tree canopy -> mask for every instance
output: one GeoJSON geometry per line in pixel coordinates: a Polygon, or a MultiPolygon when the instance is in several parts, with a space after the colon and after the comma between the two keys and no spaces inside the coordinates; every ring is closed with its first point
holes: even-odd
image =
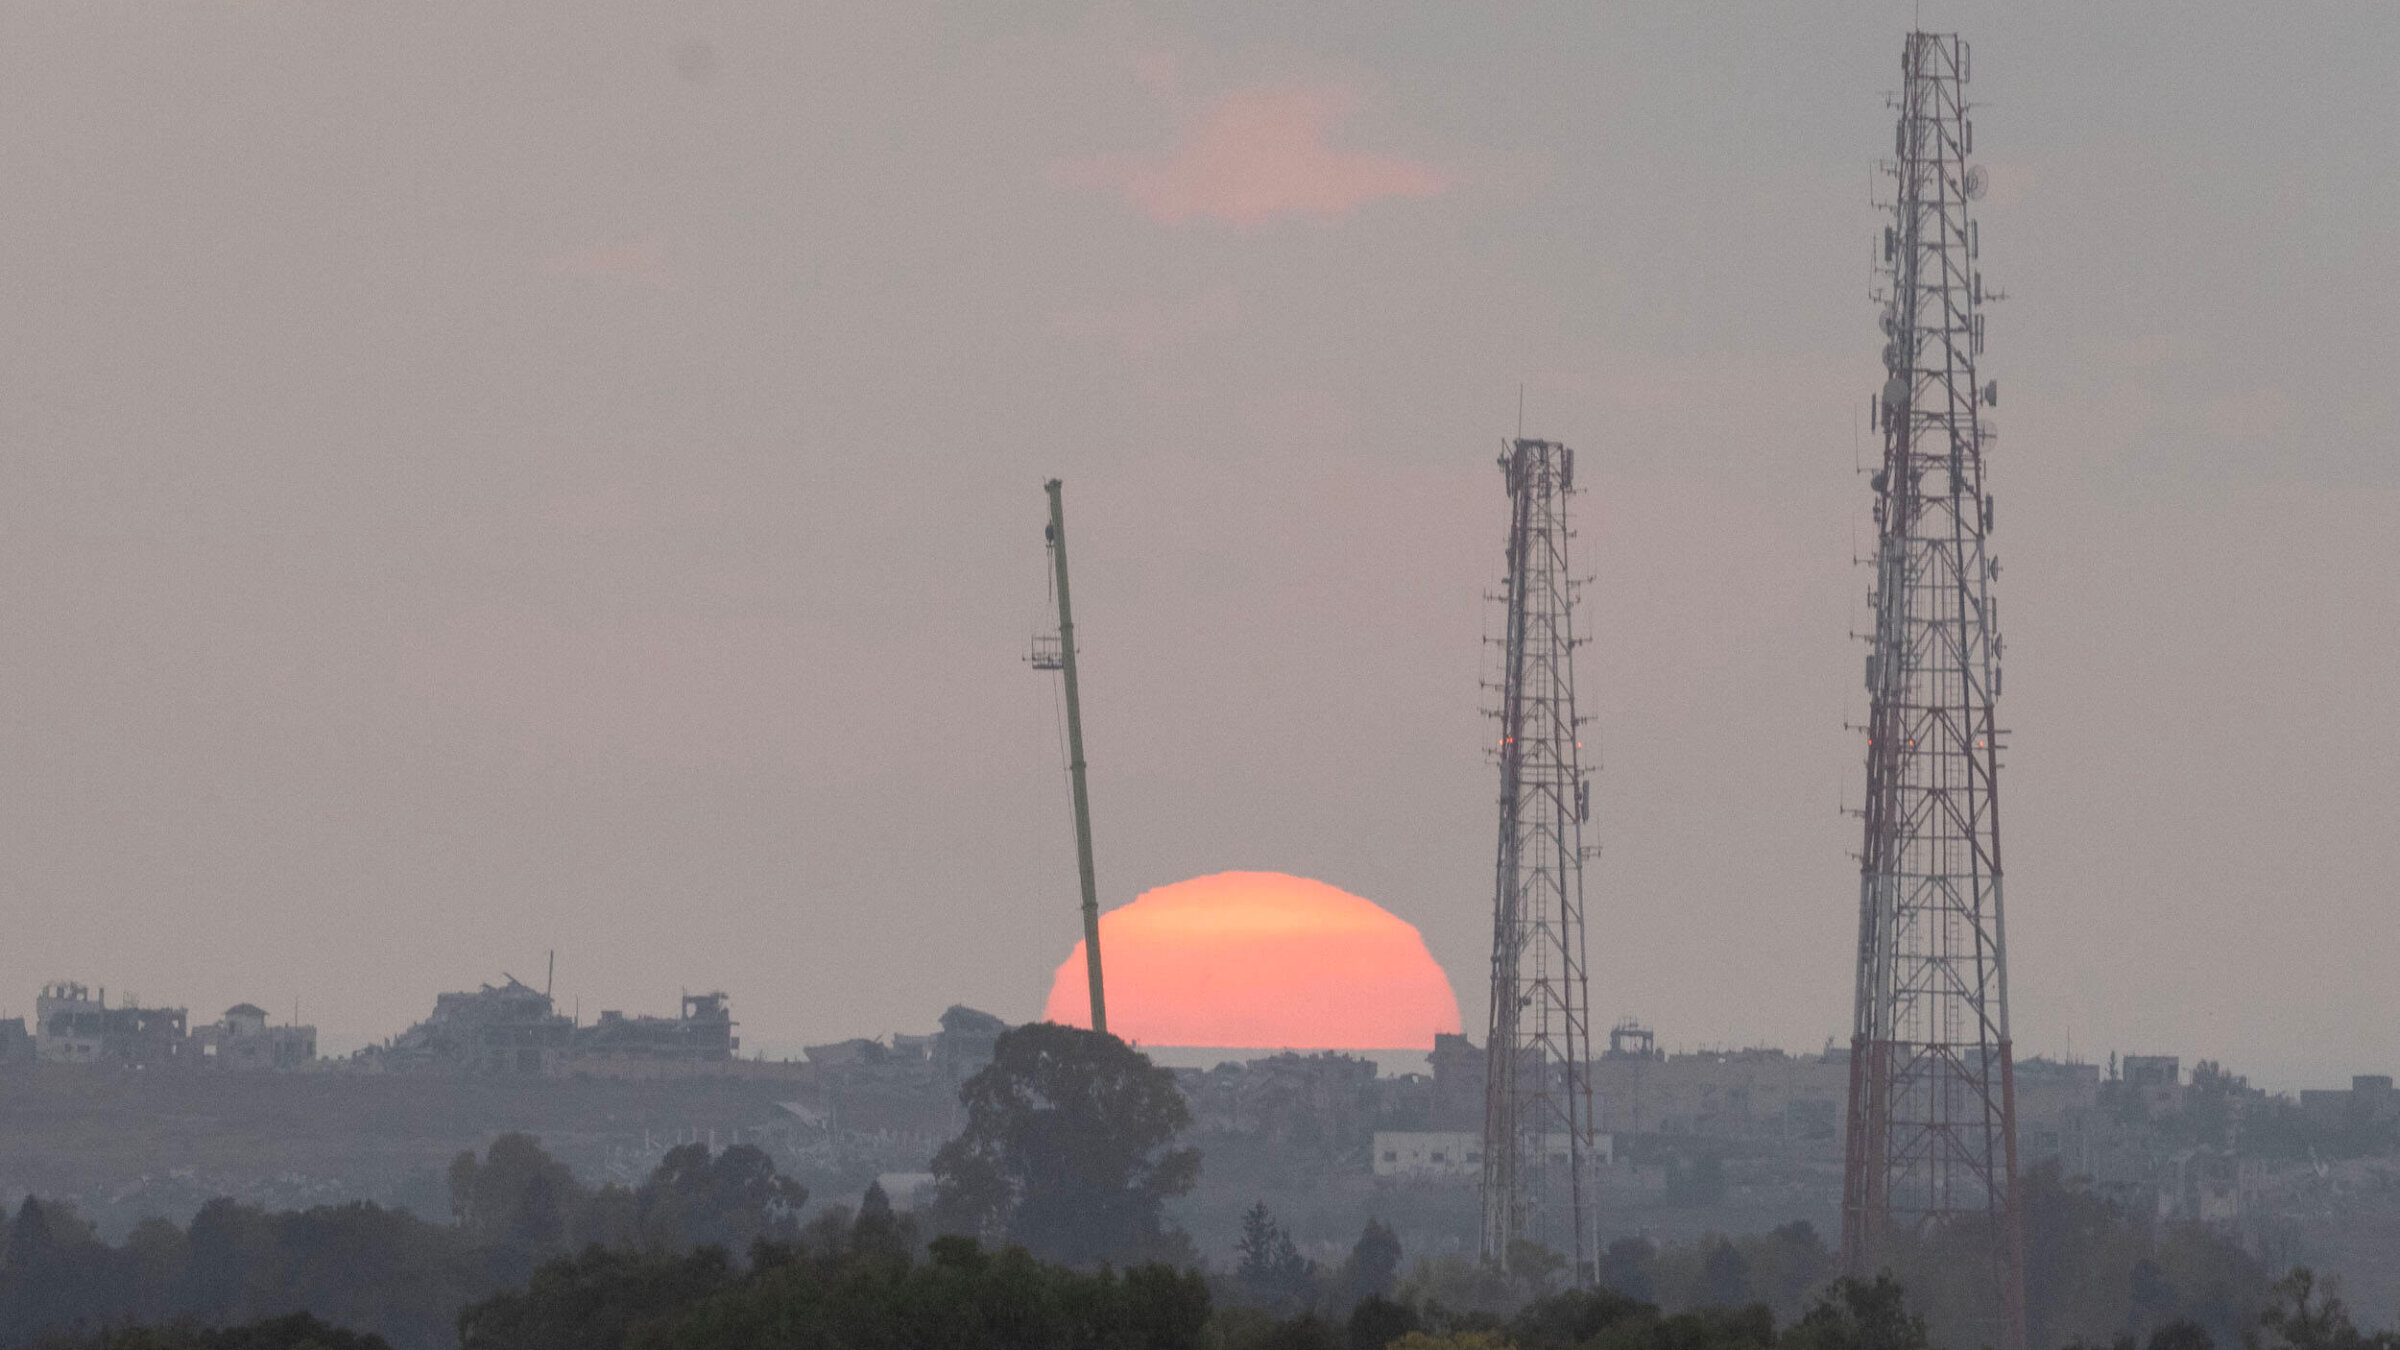
{"type": "Polygon", "coordinates": [[[1188,1192],[1199,1177],[1200,1157],[1196,1149],[1173,1147],[1192,1117],[1172,1074],[1114,1036],[1046,1022],[1013,1028],[999,1037],[992,1061],[960,1089],[968,1123],[933,1159],[936,1221],[955,1231],[1011,1240],[1046,1258],[1078,1266],[1147,1259],[1177,1251],[1161,1229],[1163,1202],[1188,1192]]]}

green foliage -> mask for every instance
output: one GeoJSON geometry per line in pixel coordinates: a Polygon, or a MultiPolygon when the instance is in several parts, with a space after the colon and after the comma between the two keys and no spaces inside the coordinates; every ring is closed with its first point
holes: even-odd
{"type": "Polygon", "coordinates": [[[787,1238],[797,1232],[798,1214],[809,1196],[804,1187],[779,1175],[763,1150],[739,1144],[712,1155],[705,1144],[694,1143],[670,1150],[636,1196],[640,1235],[644,1244],[674,1250],[713,1245],[732,1251],[746,1251],[755,1241],[787,1238]]]}
{"type": "MultiPolygon", "coordinates": [[[[871,1187],[855,1215],[836,1206],[799,1228],[796,1189],[742,1151],[676,1150],[640,1188],[586,1191],[529,1141],[510,1142],[456,1167],[458,1225],[442,1227],[363,1203],[276,1215],[220,1199],[203,1208],[188,1230],[153,1220],[112,1248],[68,1207],[27,1199],[0,1228],[0,1342],[108,1350],[699,1350],[1058,1346],[1084,1350],[1371,1350],[1397,1346],[1533,1350],[1915,1350],[1989,1343],[1993,1310],[1960,1291],[1985,1282],[1981,1233],[1961,1227],[1897,1251],[1900,1262],[1931,1271],[1930,1282],[1829,1280],[1831,1257],[1808,1225],[1671,1246],[1622,1239],[1602,1254],[1598,1289],[1559,1289],[1564,1263],[1539,1246],[1513,1247],[1509,1270],[1451,1257],[1421,1262],[1390,1298],[1400,1245],[1389,1227],[1369,1222],[1337,1276],[1316,1274],[1263,1204],[1250,1211],[1236,1284],[1270,1286],[1280,1301],[1215,1309],[1201,1274],[1158,1263],[1120,1272],[1045,1262],[1019,1245],[995,1251],[954,1233],[920,1248],[914,1224],[871,1187]],[[496,1282],[497,1252],[518,1260],[595,1231],[626,1237],[537,1260],[521,1288],[496,1282]],[[750,1235],[746,1266],[720,1239],[750,1235]]],[[[2201,1227],[2153,1224],[2038,1169],[2025,1188],[2037,1345],[2159,1350],[2400,1350],[2400,1334],[2360,1332],[2340,1300],[2302,1269],[2271,1285],[2240,1250],[2201,1227]]]]}
{"type": "Polygon", "coordinates": [[[572,1350],[621,1346],[635,1327],[669,1318],[734,1282],[731,1263],[723,1248],[709,1247],[681,1256],[592,1247],[580,1255],[543,1265],[524,1289],[500,1294],[463,1310],[456,1320],[461,1350],[572,1350]]]}
{"type": "Polygon", "coordinates": [[[1079,1266],[1160,1256],[1176,1250],[1160,1226],[1163,1201],[1189,1192],[1200,1172],[1199,1153],[1171,1146],[1190,1125],[1190,1110],[1172,1075],[1114,1036],[1041,1022],[1002,1033],[992,1061],[961,1088],[968,1121],[961,1135],[944,1146],[934,1158],[936,1223],[951,1231],[1010,1239],[1049,1259],[1079,1266]]]}
{"type": "MultiPolygon", "coordinates": [[[[1092,1350],[1194,1350],[1210,1317],[1206,1285],[1196,1273],[1157,1266],[1085,1273],[1039,1262],[1020,1247],[989,1254],[970,1239],[953,1236],[935,1240],[923,1265],[843,1255],[805,1255],[763,1267],[746,1280],[699,1301],[675,1316],[638,1325],[622,1344],[629,1350],[773,1350],[844,1346],[952,1346],[994,1350],[1048,1350],[1052,1347],[1088,1347],[1092,1350]]],[[[533,1344],[490,1340],[484,1350],[533,1344]]],[[[593,1350],[612,1350],[606,1342],[592,1342],[593,1350]]]]}
{"type": "Polygon", "coordinates": [[[1930,1346],[1925,1319],[1910,1310],[1903,1289],[1887,1273],[1870,1282],[1846,1278],[1836,1281],[1782,1337],[1786,1350],[1926,1350],[1930,1346]]]}
{"type": "Polygon", "coordinates": [[[1359,1301],[1351,1310],[1346,1329],[1348,1350],[1381,1350],[1400,1338],[1421,1330],[1421,1318],[1413,1307],[1380,1295],[1373,1295],[1359,1301]]]}
{"type": "Polygon", "coordinates": [[[1438,1335],[1420,1331],[1412,1332],[1391,1343],[1388,1350],[1515,1350],[1511,1343],[1497,1331],[1479,1330],[1452,1332],[1438,1335]]]}
{"type": "Polygon", "coordinates": [[[211,1201],[185,1231],[163,1221],[145,1222],[121,1248],[100,1244],[64,1207],[27,1199],[10,1228],[7,1255],[0,1263],[0,1343],[14,1343],[135,1322],[237,1323],[305,1311],[331,1322],[373,1329],[395,1343],[411,1347],[445,1345],[457,1303],[485,1289],[481,1268],[451,1230],[363,1203],[273,1215],[226,1200],[211,1201]]]}
{"type": "Polygon", "coordinates": [[[1508,1328],[1514,1342],[1525,1350],[1581,1346],[1604,1333],[1655,1317],[1656,1309],[1611,1290],[1569,1290],[1531,1302],[1512,1319],[1508,1328]]]}
{"type": "Polygon", "coordinates": [[[1520,1238],[1510,1242],[1506,1249],[1506,1266],[1513,1281],[1522,1289],[1536,1297],[1550,1294],[1567,1275],[1568,1260],[1565,1256],[1533,1240],[1520,1238]]]}
{"type": "MultiPolygon", "coordinates": [[[[715,1245],[688,1252],[597,1248],[540,1266],[527,1287],[490,1296],[458,1315],[454,1344],[465,1350],[832,1350],[931,1347],[989,1350],[1668,1350],[1932,1350],[1927,1324],[1892,1276],[1826,1283],[1797,1318],[1784,1327],[1764,1302],[1670,1310],[1610,1289],[1569,1289],[1530,1298],[1506,1316],[1425,1300],[1364,1297],[1341,1318],[1316,1309],[1282,1316],[1252,1305],[1212,1311],[1208,1285],[1197,1272],[1160,1265],[1081,1271],[1039,1260],[1019,1246],[991,1252],[964,1235],[938,1236],[919,1254],[907,1220],[872,1193],[857,1214],[820,1217],[796,1240],[755,1243],[746,1270],[715,1245]]],[[[183,1326],[112,1331],[62,1346],[93,1350],[378,1350],[385,1342],[294,1314],[218,1331],[183,1326]]],[[[2338,1300],[2301,1269],[2276,1284],[2243,1350],[2400,1350],[2400,1335],[2361,1333],[2338,1300]]],[[[81,1234],[71,1215],[37,1205],[8,1226],[5,1273],[47,1251],[110,1252],[81,1234]]],[[[1745,1282],[1766,1278],[1760,1252],[1818,1248],[1803,1230],[1739,1242],[1718,1238],[1686,1248],[1722,1282],[1738,1259],[1745,1282]]],[[[2140,1339],[2128,1332],[2098,1343],[2114,1350],[2214,1350],[2220,1343],[2195,1320],[2169,1319],[2140,1339]]],[[[276,1217],[224,1205],[195,1251],[229,1235],[274,1233],[276,1217]]],[[[314,1212],[328,1223],[344,1211],[314,1212]]]]}
{"type": "Polygon", "coordinates": [[[1304,1302],[1312,1292],[1317,1272],[1313,1263],[1303,1258],[1289,1234],[1275,1220],[1262,1201],[1244,1215],[1243,1234],[1237,1246],[1238,1260],[1234,1277],[1253,1300],[1270,1305],[1304,1302]]]}
{"type": "Polygon", "coordinates": [[[1596,1274],[1598,1285],[1638,1301],[1649,1302],[1657,1298],[1652,1272],[1658,1253],[1655,1245],[1643,1238],[1618,1238],[1606,1248],[1599,1261],[1596,1274]]]}
{"type": "Polygon", "coordinates": [[[2269,1302],[2259,1321],[2263,1334],[2257,1341],[2262,1350],[2400,1350],[2400,1332],[2362,1333],[2353,1322],[2341,1300],[2319,1284],[2312,1271],[2297,1267],[2273,1285],[2269,1302]]]}
{"type": "MultiPolygon", "coordinates": [[[[120,1248],[106,1245],[66,1206],[27,1198],[0,1236],[0,1345],[129,1324],[183,1322],[199,1326],[256,1323],[303,1311],[335,1324],[369,1330],[403,1350],[434,1350],[455,1345],[460,1307],[502,1289],[573,1276],[542,1264],[594,1243],[627,1260],[638,1249],[672,1268],[678,1255],[709,1243],[738,1252],[755,1240],[794,1238],[803,1191],[777,1174],[757,1149],[734,1148],[715,1155],[697,1145],[673,1151],[641,1188],[589,1191],[527,1136],[503,1136],[481,1157],[465,1153],[451,1168],[454,1227],[362,1203],[275,1214],[220,1198],[203,1206],[186,1230],[163,1220],[144,1221],[120,1248]]],[[[886,1245],[915,1238],[887,1209],[886,1245]]],[[[610,1268],[612,1275],[647,1270],[637,1265],[610,1268]]]]}
{"type": "Polygon", "coordinates": [[[458,1155],[449,1168],[452,1207],[459,1226],[484,1254],[495,1284],[521,1284],[539,1261],[594,1245],[680,1251],[713,1244],[739,1253],[758,1240],[787,1240],[795,1234],[807,1189],[777,1173],[764,1151],[742,1144],[714,1153],[703,1143],[672,1148],[639,1189],[612,1186],[591,1192],[529,1136],[509,1133],[494,1140],[480,1161],[471,1150],[458,1155]]]}
{"type": "Polygon", "coordinates": [[[1533,1293],[1501,1271],[1496,1265],[1464,1256],[1439,1256],[1420,1261],[1400,1284],[1400,1299],[1420,1308],[1502,1316],[1524,1305],[1533,1293]]]}
{"type": "Polygon", "coordinates": [[[1220,1335],[1220,1350],[1343,1350],[1348,1343],[1345,1329],[1311,1311],[1279,1320],[1261,1320],[1248,1323],[1240,1328],[1220,1335]]]}
{"type": "Polygon", "coordinates": [[[1798,1319],[1835,1273],[1835,1257],[1811,1224],[1795,1221],[1764,1234],[1733,1236],[1714,1234],[1662,1251],[1642,1238],[1619,1238],[1603,1251],[1595,1273],[1598,1285],[1637,1301],[1656,1302],[1668,1311],[1763,1304],[1780,1320],[1798,1319]]]}
{"type": "Polygon", "coordinates": [[[916,1248],[916,1230],[912,1220],[895,1212],[879,1183],[871,1183],[864,1196],[849,1235],[850,1250],[864,1258],[906,1262],[916,1248]]]}
{"type": "MultiPolygon", "coordinates": [[[[2233,1346],[2255,1327],[2268,1296],[2269,1276],[2263,1265],[2228,1238],[2199,1224],[2160,1222],[2146,1212],[2134,1212],[2065,1178],[2054,1161],[2030,1169],[2021,1180],[2030,1338],[2034,1345],[2109,1344],[2122,1337],[2142,1341],[2170,1322],[2188,1319],[2218,1346],[2233,1346]]],[[[1937,1245],[1894,1261],[1897,1273],[1942,1340],[1966,1342],[1996,1311],[1982,1306],[1972,1256],[1937,1245]]]]}
{"type": "Polygon", "coordinates": [[[378,1336],[357,1333],[337,1328],[303,1312],[232,1328],[206,1329],[187,1327],[139,1327],[104,1333],[77,1344],[90,1350],[389,1350],[388,1343],[378,1336]]]}
{"type": "Polygon", "coordinates": [[[1366,1224],[1342,1270],[1342,1285],[1346,1303],[1353,1303],[1386,1297],[1395,1286],[1403,1253],[1399,1239],[1392,1227],[1371,1218],[1366,1224]]]}

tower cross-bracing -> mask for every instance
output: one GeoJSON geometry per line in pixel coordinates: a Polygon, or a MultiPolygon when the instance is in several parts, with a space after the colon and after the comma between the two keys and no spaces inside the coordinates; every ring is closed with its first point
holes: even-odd
{"type": "Polygon", "coordinates": [[[1516,1243],[1533,1240],[1570,1259],[1579,1279],[1588,1280],[1596,1257],[1590,1024],[1583,914],[1584,829],[1589,817],[1588,784],[1581,763],[1573,672],[1575,583],[1569,570],[1568,500],[1573,491],[1573,451],[1555,442],[1517,439],[1500,459],[1510,500],[1502,669],[1496,682],[1500,783],[1483,1167],[1482,1255],[1505,1266],[1516,1243]]]}
{"type": "Polygon", "coordinates": [[[1999,819],[2001,645],[1994,614],[1993,501],[1986,485],[1984,451],[1996,435],[1981,413],[1996,401],[1997,385],[1979,382],[1983,292],[1970,201],[1982,196],[1983,171],[1970,166],[1969,47],[1954,35],[1911,32],[1904,47],[1894,154],[1892,216],[1881,240],[1885,383],[1872,405],[1884,452],[1872,483],[1878,536],[1874,564],[1856,982],[1843,1209],[1843,1258],[1851,1274],[1870,1275],[1905,1237],[1974,1249],[1990,1264],[1993,1326],[2005,1350],[2023,1350],[2025,1333],[1999,819]]]}

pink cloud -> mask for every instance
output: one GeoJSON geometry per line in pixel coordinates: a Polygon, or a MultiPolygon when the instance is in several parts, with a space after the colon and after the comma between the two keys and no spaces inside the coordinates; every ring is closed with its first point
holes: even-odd
{"type": "Polygon", "coordinates": [[[1352,110],[1355,100],[1339,90],[1242,91],[1223,97],[1186,128],[1178,143],[1164,157],[1103,156],[1059,164],[1054,176],[1070,185],[1116,191],[1153,220],[1174,225],[1199,216],[1250,227],[1287,214],[1334,220],[1380,198],[1430,198],[1448,189],[1447,177],[1433,167],[1408,159],[1349,151],[1329,144],[1328,135],[1352,110]]]}

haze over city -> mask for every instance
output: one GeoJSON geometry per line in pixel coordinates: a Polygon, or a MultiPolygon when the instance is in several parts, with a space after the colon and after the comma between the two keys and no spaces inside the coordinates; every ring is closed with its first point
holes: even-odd
{"type": "MultiPolygon", "coordinates": [[[[1869,160],[1888,143],[1902,5],[1790,8],[559,5],[186,4],[9,7],[0,56],[0,233],[11,241],[1,342],[0,785],[0,1013],[62,976],[201,1010],[250,998],[319,1026],[331,1051],[391,1036],[445,991],[557,964],[562,1005],[667,1008],[682,988],[732,990],[747,1049],[925,1028],[952,1002],[1032,1020],[1081,930],[1051,685],[1020,660],[1046,615],[1043,479],[1069,485],[1101,904],[1224,870],[1285,871],[1370,898],[1420,931],[1480,1035],[1491,928],[1490,648],[1506,506],[1494,455],[1521,427],[1578,447],[1597,861],[1589,874],[1593,1009],[1644,1018],[1667,1044],[1818,1046],[1850,1029],[1860,787],[1871,395],[1878,386],[1869,160]]],[[[2390,1071],[2400,992],[2384,967],[2400,838],[2400,601],[2395,140],[2387,133],[2400,18],[2385,8],[1929,5],[1921,22],[1975,35],[1997,439],[1988,451],[2007,632],[2009,943],[2018,1054],[2217,1057],[2273,1088],[2390,1071]]]]}

